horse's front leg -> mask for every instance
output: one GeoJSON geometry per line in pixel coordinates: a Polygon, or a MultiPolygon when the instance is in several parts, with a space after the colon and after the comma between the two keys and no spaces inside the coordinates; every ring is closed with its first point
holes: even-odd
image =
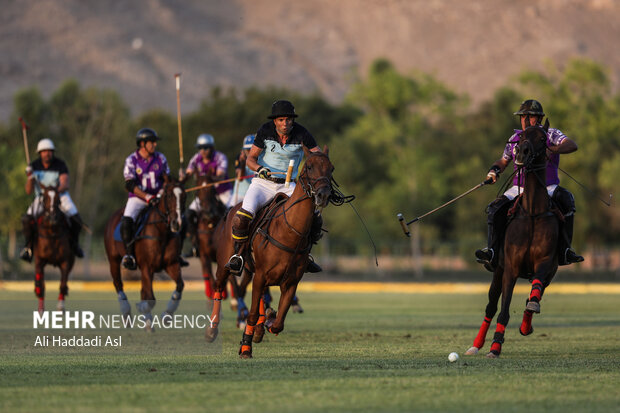
{"type": "Polygon", "coordinates": [[[72,264],[69,259],[64,262],[60,265],[61,277],[60,281],[58,301],[56,309],[59,311],[65,311],[65,298],[68,294],[68,279],[72,264]]]}
{"type": "Polygon", "coordinates": [[[516,282],[517,276],[511,269],[507,267],[504,272],[502,280],[502,299],[501,310],[498,316],[497,321],[496,329],[490,351],[487,355],[488,358],[497,358],[500,356],[505,332],[510,316],[509,311],[514,287],[516,282]]]}
{"type": "Polygon", "coordinates": [[[209,324],[205,330],[205,338],[207,342],[213,342],[216,338],[218,334],[218,328],[221,318],[221,303],[223,292],[226,287],[226,283],[229,276],[229,272],[224,265],[218,265],[215,283],[215,290],[213,294],[213,303],[210,317],[209,318],[209,324]]]}
{"type": "Polygon", "coordinates": [[[184,287],[184,282],[182,277],[181,268],[178,262],[170,264],[166,267],[166,271],[171,278],[176,284],[175,291],[173,292],[165,310],[161,313],[162,321],[166,318],[171,319],[173,314],[177,310],[181,300],[184,287]]]}
{"type": "Polygon", "coordinates": [[[255,329],[260,317],[260,307],[262,303],[262,296],[265,286],[265,273],[256,273],[253,280],[252,293],[252,301],[250,310],[247,319],[247,323],[243,334],[239,352],[240,358],[246,359],[248,358],[252,358],[252,343],[255,329]]]}
{"type": "Polygon", "coordinates": [[[484,319],[477,335],[474,340],[473,345],[465,353],[465,355],[476,355],[484,345],[490,324],[497,311],[498,303],[502,288],[503,267],[498,266],[493,275],[493,277],[488,294],[488,303],[486,307],[484,319]]]}
{"type": "Polygon", "coordinates": [[[276,335],[284,330],[284,321],[295,295],[298,282],[292,282],[280,286],[281,294],[278,306],[278,310],[275,319],[268,319],[265,326],[269,332],[276,335]]]}
{"type": "Polygon", "coordinates": [[[207,298],[212,300],[214,297],[214,283],[212,271],[212,262],[206,251],[203,250],[201,242],[201,247],[199,251],[199,258],[201,263],[203,280],[204,280],[205,294],[207,298]]]}
{"type": "Polygon", "coordinates": [[[534,330],[532,324],[533,313],[540,313],[540,303],[543,294],[547,286],[549,285],[557,270],[557,265],[555,265],[553,259],[549,258],[537,264],[534,271],[534,275],[532,281],[532,288],[526,304],[526,308],[524,311],[522,322],[519,328],[519,333],[525,336],[532,334],[534,330]]]}
{"type": "Polygon", "coordinates": [[[45,263],[39,258],[35,256],[35,278],[34,283],[35,287],[34,290],[35,294],[38,299],[38,313],[42,314],[45,308],[44,302],[45,292],[45,286],[44,271],[45,263]]]}
{"type": "Polygon", "coordinates": [[[141,267],[141,301],[136,304],[137,310],[142,316],[145,322],[145,330],[151,332],[153,331],[152,324],[153,316],[152,318],[151,310],[155,307],[156,302],[152,286],[154,270],[151,266],[146,264],[141,267]]]}

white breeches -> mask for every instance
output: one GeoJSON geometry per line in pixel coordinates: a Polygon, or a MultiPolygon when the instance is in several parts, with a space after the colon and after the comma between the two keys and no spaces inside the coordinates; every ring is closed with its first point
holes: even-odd
{"type": "MultiPolygon", "coordinates": [[[[60,204],[59,208],[67,217],[71,217],[77,214],[78,211],[67,190],[60,195],[60,204]]],[[[37,196],[27,210],[27,214],[32,216],[37,217],[43,212],[43,196],[37,196]]]]}
{"type": "Polygon", "coordinates": [[[130,199],[129,197],[124,210],[123,216],[130,217],[135,221],[140,212],[147,206],[146,202],[140,198],[136,197],[131,197],[130,199]]]}
{"type": "Polygon", "coordinates": [[[252,179],[251,183],[243,199],[242,208],[253,215],[263,206],[272,200],[279,191],[289,196],[292,194],[295,187],[295,182],[290,182],[290,186],[286,188],[284,183],[279,184],[257,177],[252,179]]]}
{"type": "MultiPolygon", "coordinates": [[[[515,185],[508,189],[504,194],[509,200],[513,200],[519,193],[523,193],[523,188],[520,187],[515,185]]],[[[550,197],[552,197],[558,185],[555,184],[547,186],[547,190],[550,197]]]]}
{"type": "MultiPolygon", "coordinates": [[[[216,198],[221,202],[228,208],[230,206],[229,203],[231,201],[231,197],[232,191],[230,190],[216,195],[216,198]]],[[[201,210],[200,202],[198,197],[196,197],[191,203],[188,209],[192,210],[196,212],[200,212],[201,210]]]]}

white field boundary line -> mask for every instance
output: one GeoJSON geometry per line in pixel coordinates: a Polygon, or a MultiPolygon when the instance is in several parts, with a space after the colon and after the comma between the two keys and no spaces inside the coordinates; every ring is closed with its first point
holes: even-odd
{"type": "MultiPolygon", "coordinates": [[[[357,293],[393,293],[416,294],[487,294],[489,287],[489,283],[418,283],[344,282],[300,282],[297,291],[302,292],[357,293]]],[[[547,292],[555,294],[620,294],[620,283],[560,283],[552,283],[547,292]]],[[[115,292],[112,282],[95,281],[91,282],[83,281],[69,281],[69,291],[96,292],[115,292]]],[[[29,281],[0,281],[0,291],[17,292],[33,292],[35,282],[29,281]]],[[[185,291],[204,291],[204,281],[185,281],[185,291]]],[[[159,291],[175,290],[175,283],[171,281],[156,281],[154,283],[154,288],[159,291]]],[[[139,281],[124,282],[124,291],[129,292],[140,291],[141,285],[139,281]]],[[[529,293],[531,286],[524,282],[515,286],[514,293],[529,293]]],[[[58,290],[59,281],[48,281],[45,289],[50,292],[58,290]]]]}

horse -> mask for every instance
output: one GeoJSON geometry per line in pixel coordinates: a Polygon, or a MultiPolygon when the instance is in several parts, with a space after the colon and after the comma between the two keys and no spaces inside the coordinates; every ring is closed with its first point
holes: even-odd
{"type": "Polygon", "coordinates": [[[509,212],[510,219],[507,225],[504,240],[503,255],[500,255],[500,263],[494,272],[488,295],[489,300],[483,322],[471,348],[467,349],[466,355],[475,355],[483,347],[488,329],[497,310],[498,298],[502,296],[501,308],[492,344],[487,357],[498,358],[501,352],[506,327],[510,318],[509,309],[514,287],[518,278],[529,279],[532,285],[531,293],[527,301],[519,331],[524,336],[529,335],[534,331],[531,324],[533,313],[540,313],[540,300],[545,289],[550,283],[558,270],[559,221],[564,218],[558,208],[552,205],[546,186],[547,139],[548,119],[544,126],[532,126],[525,129],[515,149],[515,163],[519,169],[518,173],[525,173],[523,191],[515,200],[509,212]]]}
{"type": "Polygon", "coordinates": [[[68,294],[68,278],[75,261],[75,256],[71,246],[69,225],[64,214],[60,209],[60,195],[57,187],[41,185],[42,193],[43,212],[37,219],[37,233],[33,250],[35,261],[35,295],[39,298],[38,310],[41,314],[44,310],[45,285],[44,274],[45,265],[51,264],[59,268],[61,273],[58,301],[56,309],[60,311],[65,311],[65,298],[68,294]]]}
{"type": "MultiPolygon", "coordinates": [[[[252,358],[252,341],[261,342],[266,327],[269,332],[276,335],[284,330],[284,321],[308,262],[311,243],[309,235],[315,209],[326,207],[332,194],[332,175],[334,167],[330,161],[326,147],[326,152],[313,152],[309,154],[300,174],[295,188],[290,197],[278,193],[272,203],[256,215],[247,247],[252,250],[246,253],[246,269],[255,274],[252,280],[252,301],[239,353],[243,359],[252,358]],[[265,314],[263,295],[267,286],[280,286],[281,295],[276,314],[265,314]]],[[[216,283],[212,313],[210,319],[214,321],[206,329],[205,336],[208,341],[214,341],[217,335],[220,318],[221,295],[230,271],[224,267],[233,252],[232,229],[232,218],[241,205],[237,205],[228,214],[226,220],[220,223],[217,230],[220,241],[217,253],[216,283]]]]}
{"type": "MultiPolygon", "coordinates": [[[[137,231],[135,241],[135,255],[138,266],[141,272],[141,301],[136,304],[137,309],[145,318],[148,331],[152,331],[150,326],[152,319],[151,311],[156,302],[152,285],[154,272],[165,270],[170,277],[176,284],[176,288],[169,301],[166,309],[162,314],[162,318],[172,315],[177,309],[181,299],[184,285],[180,268],[179,255],[181,247],[180,236],[182,225],[182,212],[185,207],[186,196],[182,184],[172,178],[165,176],[164,181],[164,187],[158,196],[159,200],[156,204],[147,206],[142,212],[144,216],[143,224],[136,223],[137,231]]],[[[131,307],[123,288],[123,282],[121,276],[121,261],[125,253],[125,248],[119,237],[115,237],[115,231],[125,210],[121,208],[113,213],[106,225],[104,236],[105,247],[111,274],[123,317],[128,318],[131,314],[131,307]]]]}

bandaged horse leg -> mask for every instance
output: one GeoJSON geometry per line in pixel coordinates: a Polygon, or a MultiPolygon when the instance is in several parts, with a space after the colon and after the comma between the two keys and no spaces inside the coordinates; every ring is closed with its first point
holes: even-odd
{"type": "Polygon", "coordinates": [[[153,317],[151,311],[154,307],[156,302],[155,300],[143,300],[136,304],[137,310],[142,316],[144,320],[145,324],[145,330],[150,332],[154,331],[152,324],[153,317]]]}
{"type": "Polygon", "coordinates": [[[57,311],[65,311],[65,298],[68,294],[68,277],[70,269],[68,268],[67,261],[60,266],[61,272],[61,277],[59,289],[59,293],[57,305],[56,307],[57,311]]]}
{"type": "Polygon", "coordinates": [[[214,295],[214,290],[212,284],[212,280],[210,274],[203,274],[203,278],[205,287],[205,294],[207,298],[212,299],[213,299],[214,295]]]}
{"type": "Polygon", "coordinates": [[[472,347],[465,352],[465,355],[476,355],[480,349],[485,345],[486,337],[491,322],[497,311],[499,298],[501,293],[501,281],[502,273],[500,269],[499,269],[494,272],[494,276],[488,293],[488,298],[489,300],[485,312],[485,316],[478,333],[474,340],[472,347]]]}
{"type": "Polygon", "coordinates": [[[498,315],[496,329],[490,351],[487,355],[488,358],[498,358],[501,353],[502,345],[504,341],[504,334],[510,318],[509,310],[515,283],[516,283],[516,277],[514,277],[505,270],[502,281],[502,301],[500,314],[498,315]]]}
{"type": "Polygon", "coordinates": [[[38,299],[38,310],[41,314],[44,310],[45,285],[45,284],[43,271],[39,272],[37,271],[35,274],[35,283],[34,281],[35,286],[34,290],[35,294],[38,299]]]}
{"type": "Polygon", "coordinates": [[[220,320],[221,314],[221,301],[222,299],[220,290],[213,293],[213,305],[211,314],[209,318],[209,324],[205,330],[205,337],[206,341],[210,343],[214,341],[217,337],[218,333],[218,328],[220,320]]]}
{"type": "Polygon", "coordinates": [[[131,307],[129,303],[128,299],[125,293],[121,290],[117,294],[121,312],[123,319],[127,319],[131,314],[131,307]]]}
{"type": "Polygon", "coordinates": [[[533,313],[540,313],[540,302],[544,290],[544,286],[540,279],[534,279],[532,282],[532,286],[530,294],[526,306],[526,310],[527,310],[533,313]]]}
{"type": "Polygon", "coordinates": [[[167,306],[166,310],[161,315],[162,319],[165,317],[171,317],[178,308],[179,305],[182,297],[182,291],[174,291],[172,294],[167,306]]]}
{"type": "Polygon", "coordinates": [[[252,358],[252,341],[255,330],[260,318],[261,308],[263,303],[262,296],[263,292],[266,287],[263,279],[258,277],[254,277],[252,288],[252,303],[247,320],[247,324],[240,345],[239,354],[242,359],[252,358]]]}
{"type": "Polygon", "coordinates": [[[532,323],[533,312],[528,310],[524,310],[522,322],[519,328],[519,331],[521,335],[526,336],[532,334],[534,330],[532,323]]]}
{"type": "Polygon", "coordinates": [[[258,343],[262,342],[264,336],[265,330],[265,323],[266,319],[265,312],[265,303],[263,298],[261,298],[259,306],[259,317],[257,322],[254,336],[253,341],[254,343],[258,343]]]}

